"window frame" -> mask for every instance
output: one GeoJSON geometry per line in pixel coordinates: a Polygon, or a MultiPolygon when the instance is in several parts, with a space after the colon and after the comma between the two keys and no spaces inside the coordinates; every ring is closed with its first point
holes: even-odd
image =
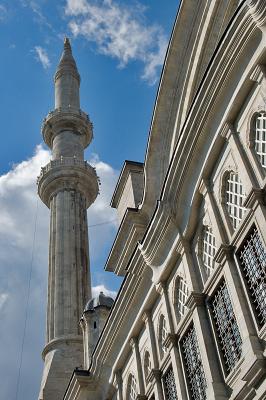
{"type": "Polygon", "coordinates": [[[260,114],[265,114],[266,117],[266,111],[265,109],[261,109],[261,110],[254,112],[250,120],[248,136],[249,137],[248,142],[248,147],[249,147],[256,164],[256,166],[262,178],[266,178],[266,167],[263,167],[258,154],[256,150],[256,131],[257,119],[260,114]]]}
{"type": "MultiPolygon", "coordinates": [[[[232,235],[238,230],[244,220],[248,210],[247,208],[243,206],[244,203],[247,197],[243,183],[240,175],[238,171],[232,168],[230,168],[223,172],[222,179],[221,198],[221,202],[227,224],[232,235]],[[231,174],[235,174],[238,178],[238,184],[241,184],[243,190],[244,196],[240,196],[244,198],[244,200],[241,206],[231,203],[233,207],[239,207],[244,210],[243,213],[242,218],[241,218],[236,226],[234,226],[233,222],[233,218],[229,211],[228,206],[228,197],[227,192],[228,194],[227,188],[228,178],[231,174]]],[[[233,195],[233,192],[229,192],[232,193],[233,195]]]]}
{"type": "Polygon", "coordinates": [[[212,226],[207,224],[202,224],[199,240],[199,248],[200,252],[199,253],[201,265],[204,270],[205,281],[207,281],[210,277],[215,269],[216,265],[215,256],[217,252],[217,240],[215,235],[214,235],[212,226]],[[212,237],[214,238],[214,245],[209,243],[208,242],[208,246],[212,246],[215,250],[213,257],[209,254],[208,253],[208,257],[212,257],[213,267],[207,266],[206,265],[204,261],[204,253],[205,255],[204,246],[204,235],[207,229],[212,237]],[[208,275],[208,267],[210,271],[208,275]]]}
{"type": "Polygon", "coordinates": [[[243,358],[243,347],[241,348],[241,354],[239,358],[230,371],[227,371],[227,368],[223,351],[221,347],[221,341],[219,338],[219,334],[213,312],[212,307],[212,303],[211,305],[212,300],[223,283],[224,283],[227,289],[235,319],[239,332],[242,343],[242,347],[243,345],[243,341],[241,335],[238,321],[237,316],[234,309],[234,304],[232,300],[232,295],[231,297],[229,286],[226,279],[224,275],[222,275],[216,284],[211,294],[206,301],[209,314],[213,336],[214,338],[216,351],[218,356],[223,374],[225,381],[227,381],[230,377],[237,369],[238,365],[242,362],[243,358]]]}
{"type": "Polygon", "coordinates": [[[203,381],[205,381],[205,399],[203,400],[207,400],[207,392],[208,384],[202,356],[198,337],[196,327],[193,321],[194,320],[191,320],[183,335],[182,336],[179,341],[179,349],[181,356],[182,364],[184,379],[188,396],[188,398],[194,400],[192,393],[191,383],[188,375],[189,375],[187,371],[187,365],[185,357],[185,353],[183,347],[183,343],[185,338],[192,330],[193,328],[196,339],[197,349],[197,353],[199,354],[200,360],[199,359],[201,369],[203,372],[203,381]]]}

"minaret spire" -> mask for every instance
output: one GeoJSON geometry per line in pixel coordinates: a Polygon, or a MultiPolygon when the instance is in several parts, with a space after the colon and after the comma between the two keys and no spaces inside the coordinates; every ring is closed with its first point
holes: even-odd
{"type": "Polygon", "coordinates": [[[68,107],[79,109],[80,107],[79,93],[80,83],[80,76],[76,64],[75,60],[73,56],[70,41],[67,37],[64,40],[64,46],[62,55],[55,74],[55,108],[70,108],[68,107]]]}
{"type": "Polygon", "coordinates": [[[42,129],[44,141],[52,149],[52,161],[41,170],[41,174],[38,180],[38,192],[41,199],[51,211],[50,216],[49,272],[48,281],[47,326],[47,343],[43,352],[45,364],[39,400],[57,400],[62,398],[73,369],[82,365],[83,357],[82,335],[79,325],[79,320],[86,303],[91,296],[91,285],[89,263],[87,213],[87,209],[96,199],[98,192],[98,179],[95,171],[84,159],[84,150],[89,144],[92,138],[92,125],[87,115],[80,110],[79,97],[80,78],[68,38],[64,42],[64,49],[55,76],[55,110],[49,113],[45,119],[42,129]]]}

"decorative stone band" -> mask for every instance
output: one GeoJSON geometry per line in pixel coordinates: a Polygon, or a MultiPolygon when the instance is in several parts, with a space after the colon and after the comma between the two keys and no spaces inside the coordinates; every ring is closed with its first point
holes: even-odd
{"type": "Polygon", "coordinates": [[[99,192],[99,179],[94,168],[90,164],[85,161],[79,160],[74,157],[66,157],[58,160],[51,161],[51,162],[41,169],[41,174],[38,178],[37,182],[38,186],[38,193],[43,202],[49,207],[51,198],[59,192],[63,190],[76,190],[84,194],[87,203],[86,204],[87,208],[94,202],[99,192]]]}
{"type": "Polygon", "coordinates": [[[72,343],[74,344],[81,345],[83,344],[83,340],[81,335],[69,335],[58,339],[56,338],[51,341],[47,344],[43,350],[42,355],[43,360],[44,360],[47,353],[53,350],[63,349],[68,346],[72,343]]]}
{"type": "Polygon", "coordinates": [[[85,149],[90,143],[93,137],[93,125],[90,120],[88,114],[82,111],[69,106],[68,108],[58,108],[53,111],[49,112],[47,116],[43,121],[42,128],[42,132],[45,143],[52,149],[54,137],[58,134],[63,131],[73,131],[74,133],[82,136],[83,144],[85,149]]]}
{"type": "Polygon", "coordinates": [[[250,7],[250,12],[253,18],[256,22],[258,26],[262,27],[262,26],[266,25],[266,13],[265,0],[249,0],[248,3],[249,9],[250,7]]]}

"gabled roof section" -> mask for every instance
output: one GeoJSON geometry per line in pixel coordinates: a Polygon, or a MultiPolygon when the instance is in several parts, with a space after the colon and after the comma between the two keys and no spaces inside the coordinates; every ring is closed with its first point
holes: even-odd
{"type": "Polygon", "coordinates": [[[125,160],[116,185],[110,204],[112,208],[117,208],[118,205],[124,189],[128,176],[132,170],[133,171],[134,171],[142,173],[144,164],[140,162],[125,160]]]}

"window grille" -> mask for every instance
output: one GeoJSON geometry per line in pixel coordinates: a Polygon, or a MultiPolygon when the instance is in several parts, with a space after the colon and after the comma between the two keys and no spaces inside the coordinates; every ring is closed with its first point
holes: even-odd
{"type": "Polygon", "coordinates": [[[234,229],[236,229],[241,221],[246,211],[246,209],[243,205],[246,197],[242,183],[237,173],[231,171],[227,174],[226,183],[226,207],[234,229]]]}
{"type": "Polygon", "coordinates": [[[202,240],[202,255],[203,263],[205,267],[208,278],[209,277],[214,267],[215,263],[214,258],[216,251],[215,241],[215,237],[212,232],[212,230],[209,226],[205,226],[203,227],[202,240]]]}
{"type": "Polygon", "coordinates": [[[258,114],[256,118],[255,125],[255,150],[259,160],[263,168],[266,168],[266,113],[262,112],[262,113],[258,114]]]}
{"type": "Polygon", "coordinates": [[[146,384],[148,381],[148,377],[150,373],[152,368],[150,355],[148,351],[146,351],[144,359],[144,372],[146,384]]]}
{"type": "Polygon", "coordinates": [[[167,372],[163,377],[163,381],[165,394],[166,400],[177,400],[177,393],[174,375],[172,367],[170,367],[167,372]]]}
{"type": "Polygon", "coordinates": [[[238,257],[241,267],[241,269],[246,281],[248,290],[258,323],[261,328],[266,323],[266,254],[266,250],[259,235],[257,228],[255,226],[245,239],[238,253],[238,257]]]}
{"type": "Polygon", "coordinates": [[[185,304],[187,300],[189,291],[188,292],[188,287],[186,282],[183,278],[179,278],[178,289],[178,301],[177,305],[178,311],[179,316],[182,317],[184,314],[187,308],[185,305],[185,304]]]}
{"type": "Polygon", "coordinates": [[[166,354],[167,350],[167,348],[164,343],[168,334],[168,332],[166,326],[166,321],[164,316],[162,315],[161,314],[160,321],[160,326],[159,339],[160,343],[161,357],[162,357],[166,354]]]}
{"type": "Polygon", "coordinates": [[[131,374],[129,379],[128,386],[128,400],[136,400],[137,394],[137,383],[135,378],[134,375],[131,374]]]}
{"type": "Polygon", "coordinates": [[[181,345],[184,361],[186,374],[190,393],[192,400],[206,400],[206,391],[207,385],[198,344],[196,333],[194,326],[193,325],[188,331],[185,336],[182,340],[181,345]]]}
{"type": "Polygon", "coordinates": [[[224,279],[220,284],[214,295],[211,300],[211,308],[215,323],[215,327],[217,332],[217,337],[227,372],[228,373],[232,370],[240,358],[242,353],[242,341],[232,305],[228,290],[224,279]]]}

